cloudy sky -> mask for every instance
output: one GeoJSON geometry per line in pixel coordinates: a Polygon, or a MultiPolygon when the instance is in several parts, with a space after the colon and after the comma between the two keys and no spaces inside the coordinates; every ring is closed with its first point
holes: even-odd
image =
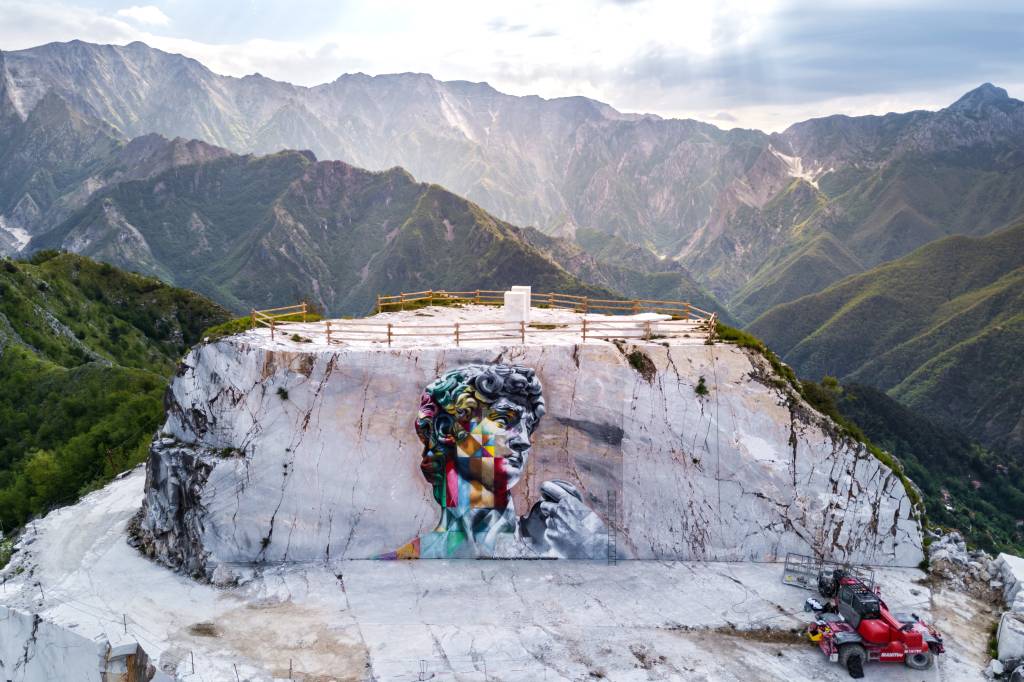
{"type": "Polygon", "coordinates": [[[307,86],[332,80],[342,73],[428,72],[438,78],[485,81],[504,92],[552,97],[582,94],[611,104],[621,110],[703,119],[724,127],[744,126],[776,131],[797,120],[833,113],[860,114],[942,107],[981,82],[990,81],[1024,99],[1024,0],[695,0],[575,0],[502,2],[447,0],[391,1],[154,0],[135,5],[115,0],[0,0],[0,49],[11,50],[71,39],[120,44],[141,40],[154,47],[195,57],[218,73],[241,76],[253,72],[307,86]]]}

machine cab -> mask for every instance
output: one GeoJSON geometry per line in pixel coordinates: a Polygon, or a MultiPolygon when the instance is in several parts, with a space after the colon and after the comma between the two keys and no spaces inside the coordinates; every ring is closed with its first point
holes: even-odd
{"type": "Polygon", "coordinates": [[[859,629],[862,620],[875,620],[881,618],[881,601],[878,596],[859,581],[842,581],[839,587],[838,594],[838,611],[853,628],[859,629]]]}

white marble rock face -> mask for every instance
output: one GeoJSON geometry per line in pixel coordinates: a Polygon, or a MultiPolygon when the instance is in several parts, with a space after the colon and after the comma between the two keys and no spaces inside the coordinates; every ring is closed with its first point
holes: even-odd
{"type": "Polygon", "coordinates": [[[4,680],[33,681],[68,679],[65,675],[72,671],[76,673],[76,680],[101,682],[108,646],[105,641],[95,641],[82,636],[68,629],[43,620],[40,616],[0,605],[0,674],[4,680]]]}
{"type": "Polygon", "coordinates": [[[535,368],[543,384],[547,411],[535,434],[526,474],[513,493],[517,514],[526,514],[537,499],[541,481],[559,478],[575,484],[585,500],[613,529],[618,558],[781,561],[788,551],[882,565],[915,566],[923,559],[920,527],[900,479],[859,444],[835,435],[834,424],[764,380],[771,373],[762,358],[732,346],[642,344],[621,349],[608,342],[481,348],[360,349],[273,343],[256,332],[197,347],[187,356],[169,392],[169,419],[152,447],[139,538],[148,552],[165,563],[208,577],[221,564],[373,558],[433,528],[440,513],[419,470],[421,446],[412,427],[423,387],[443,372],[467,363],[510,362],[535,368]],[[647,354],[657,372],[648,379],[632,367],[625,354],[636,348],[647,354]],[[710,393],[702,398],[693,390],[703,375],[710,393]]]}

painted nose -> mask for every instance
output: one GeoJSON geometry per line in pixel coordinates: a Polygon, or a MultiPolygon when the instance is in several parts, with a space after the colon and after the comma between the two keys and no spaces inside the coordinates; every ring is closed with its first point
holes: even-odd
{"type": "Polygon", "coordinates": [[[531,445],[529,438],[524,432],[518,432],[507,441],[508,448],[518,453],[522,453],[530,449],[531,445]]]}

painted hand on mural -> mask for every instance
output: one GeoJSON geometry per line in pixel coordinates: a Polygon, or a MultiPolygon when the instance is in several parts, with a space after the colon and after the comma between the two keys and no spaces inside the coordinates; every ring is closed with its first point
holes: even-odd
{"type": "Polygon", "coordinates": [[[427,386],[422,396],[415,429],[424,446],[420,467],[442,512],[436,528],[381,558],[460,558],[536,556],[586,558],[602,556],[607,535],[600,517],[584,504],[577,488],[564,481],[546,481],[541,488],[542,501],[521,522],[515,512],[510,493],[525,471],[531,448],[530,438],[546,410],[541,384],[533,369],[516,365],[468,365],[445,373],[427,386]]]}
{"type": "Polygon", "coordinates": [[[601,518],[583,502],[579,491],[570,483],[560,480],[542,482],[541,489],[542,500],[536,503],[529,514],[522,519],[520,526],[522,537],[538,555],[564,558],[591,559],[601,558],[606,555],[608,538],[607,528],[601,518]]]}

